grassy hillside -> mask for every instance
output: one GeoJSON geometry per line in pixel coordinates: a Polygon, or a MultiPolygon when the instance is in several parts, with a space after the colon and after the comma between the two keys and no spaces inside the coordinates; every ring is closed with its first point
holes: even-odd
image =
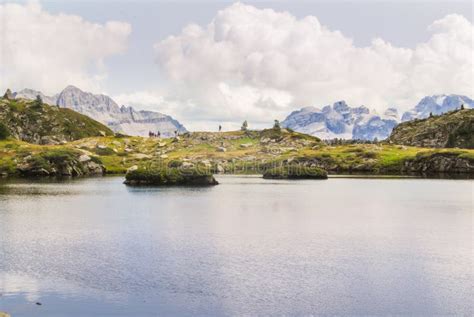
{"type": "Polygon", "coordinates": [[[323,168],[333,174],[337,173],[364,172],[374,174],[411,172],[450,171],[469,173],[474,173],[474,150],[431,149],[399,145],[377,144],[361,144],[329,146],[314,137],[285,130],[277,131],[270,129],[262,131],[253,131],[245,132],[239,131],[218,133],[204,132],[189,133],[174,139],[167,139],[132,137],[95,137],[78,140],[62,145],[52,145],[40,146],[12,140],[0,141],[0,173],[17,174],[18,168],[27,164],[35,157],[45,157],[44,152],[67,151],[77,158],[82,155],[90,157],[97,163],[104,165],[107,173],[124,173],[130,168],[174,167],[203,167],[213,172],[226,173],[262,173],[271,168],[287,164],[301,164],[306,166],[323,168]]]}
{"type": "Polygon", "coordinates": [[[5,98],[0,98],[0,128],[3,126],[11,137],[32,143],[41,144],[55,144],[62,143],[88,137],[99,136],[110,136],[114,134],[108,127],[88,117],[69,109],[52,106],[35,101],[21,100],[12,100],[5,98]]]}
{"type": "Polygon", "coordinates": [[[439,116],[435,116],[421,120],[415,120],[399,124],[393,131],[388,141],[392,143],[405,145],[444,148],[451,148],[455,147],[473,149],[474,147],[474,109],[464,109],[450,112],[439,116]]]}

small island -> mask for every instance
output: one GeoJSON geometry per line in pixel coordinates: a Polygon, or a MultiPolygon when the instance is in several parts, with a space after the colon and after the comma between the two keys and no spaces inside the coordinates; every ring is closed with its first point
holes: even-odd
{"type": "Polygon", "coordinates": [[[147,169],[141,168],[128,172],[125,177],[126,179],[124,183],[130,186],[213,186],[219,184],[214,177],[209,171],[192,168],[187,169],[175,168],[166,168],[147,169]]]}
{"type": "Polygon", "coordinates": [[[327,171],[323,169],[317,167],[313,167],[300,165],[291,165],[289,166],[282,166],[269,169],[264,172],[263,178],[268,179],[328,179],[327,171]]]}

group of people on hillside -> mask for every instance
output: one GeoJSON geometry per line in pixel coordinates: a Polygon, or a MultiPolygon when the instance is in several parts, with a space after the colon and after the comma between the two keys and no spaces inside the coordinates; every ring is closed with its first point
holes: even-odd
{"type": "MultiPolygon", "coordinates": [[[[161,133],[162,132],[158,131],[156,133],[152,131],[149,131],[149,134],[148,134],[150,138],[157,137],[155,138],[159,138],[161,137],[161,133]]],[[[174,132],[175,137],[179,136],[179,132],[180,131],[176,130],[174,132]]]]}
{"type": "Polygon", "coordinates": [[[149,131],[149,137],[155,137],[160,138],[161,136],[161,135],[160,131],[157,131],[156,133],[152,131],[149,131]]]}

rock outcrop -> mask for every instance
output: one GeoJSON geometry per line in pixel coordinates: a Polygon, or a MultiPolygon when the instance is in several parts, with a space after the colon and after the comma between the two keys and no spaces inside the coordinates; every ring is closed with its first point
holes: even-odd
{"type": "Polygon", "coordinates": [[[48,150],[30,155],[21,159],[15,170],[19,176],[26,177],[42,177],[46,176],[65,177],[74,177],[92,175],[104,175],[106,171],[105,167],[97,157],[91,157],[72,150],[48,150]]]}
{"type": "Polygon", "coordinates": [[[459,173],[474,174],[474,159],[454,153],[447,152],[447,153],[439,152],[441,153],[435,153],[420,155],[417,156],[413,159],[406,160],[402,167],[402,172],[420,174],[457,174],[459,173]]]}

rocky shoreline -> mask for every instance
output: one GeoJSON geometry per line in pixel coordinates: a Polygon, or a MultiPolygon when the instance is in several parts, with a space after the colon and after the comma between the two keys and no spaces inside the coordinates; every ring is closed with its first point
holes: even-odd
{"type": "Polygon", "coordinates": [[[37,145],[11,139],[0,141],[0,177],[70,177],[112,174],[125,174],[130,170],[147,167],[190,169],[198,167],[212,174],[264,174],[267,170],[282,166],[295,165],[326,170],[330,174],[350,174],[361,173],[369,175],[399,175],[416,174],[422,176],[428,174],[457,174],[474,175],[474,150],[462,149],[435,149],[380,143],[375,144],[345,143],[328,145],[316,138],[284,129],[278,130],[269,129],[261,131],[238,131],[219,133],[203,132],[191,133],[169,139],[133,137],[100,137],[86,138],[60,145],[37,145]]]}

